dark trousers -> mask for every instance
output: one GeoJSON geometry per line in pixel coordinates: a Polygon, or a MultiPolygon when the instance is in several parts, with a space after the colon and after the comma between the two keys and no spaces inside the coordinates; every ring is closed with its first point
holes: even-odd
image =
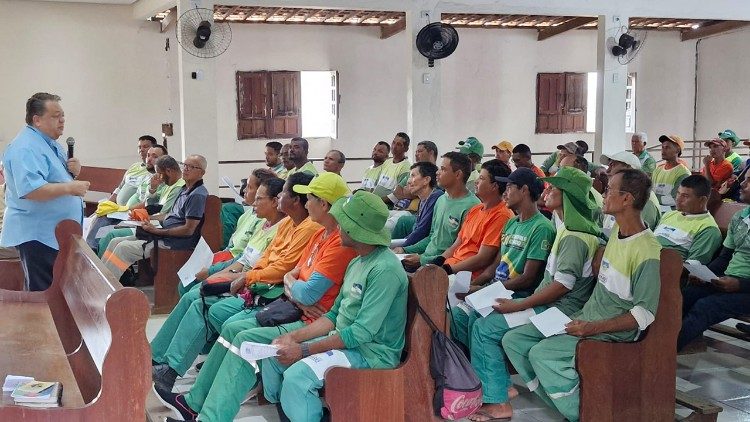
{"type": "Polygon", "coordinates": [[[29,291],[41,291],[45,290],[52,284],[53,276],[53,268],[55,260],[59,251],[37,241],[28,241],[17,246],[25,277],[25,288],[29,291]]]}
{"type": "Polygon", "coordinates": [[[711,326],[731,318],[742,315],[750,314],[750,294],[744,293],[723,293],[709,286],[687,286],[683,291],[683,314],[682,327],[678,337],[677,348],[679,350],[699,336],[711,326]]]}

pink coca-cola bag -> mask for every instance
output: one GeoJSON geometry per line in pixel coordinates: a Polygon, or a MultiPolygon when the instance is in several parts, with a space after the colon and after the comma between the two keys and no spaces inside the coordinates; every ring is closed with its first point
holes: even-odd
{"type": "Polygon", "coordinates": [[[432,377],[435,381],[435,394],[433,398],[433,408],[436,415],[448,420],[456,420],[464,418],[476,412],[483,404],[481,383],[469,361],[459,346],[438,329],[434,323],[418,304],[416,308],[432,329],[430,372],[432,377]]]}

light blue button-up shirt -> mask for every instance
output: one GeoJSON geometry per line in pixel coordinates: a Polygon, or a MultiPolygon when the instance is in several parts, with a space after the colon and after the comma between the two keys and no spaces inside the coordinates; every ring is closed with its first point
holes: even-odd
{"type": "Polygon", "coordinates": [[[29,125],[23,128],[6,149],[3,157],[6,185],[6,207],[3,227],[0,236],[0,246],[9,247],[36,240],[54,249],[60,249],[55,234],[55,227],[62,220],[69,219],[82,223],[83,215],[82,198],[70,195],[64,195],[48,201],[36,201],[23,198],[28,194],[48,183],[60,183],[69,182],[73,180],[67,169],[67,156],[63,147],[54,140],[29,125]]]}

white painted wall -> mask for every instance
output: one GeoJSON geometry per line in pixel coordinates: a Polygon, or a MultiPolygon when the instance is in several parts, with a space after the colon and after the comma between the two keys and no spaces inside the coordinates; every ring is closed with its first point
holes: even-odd
{"type": "MultiPolygon", "coordinates": [[[[172,31],[161,35],[158,24],[133,20],[131,7],[0,0],[0,25],[19,36],[13,42],[0,45],[0,99],[0,147],[4,146],[23,124],[23,103],[34,91],[45,90],[61,94],[68,119],[65,136],[77,137],[78,154],[86,164],[123,167],[133,162],[135,141],[141,133],[159,134],[161,122],[175,122],[175,134],[179,134],[179,123],[176,44],[172,31]],[[172,48],[168,53],[163,50],[167,36],[172,48]]],[[[236,141],[236,70],[335,70],[339,71],[341,102],[338,140],[311,139],[311,157],[321,157],[330,148],[340,149],[349,157],[368,156],[375,141],[388,140],[407,125],[407,96],[411,42],[406,31],[382,41],[376,28],[235,24],[231,48],[216,60],[217,135],[205,142],[219,142],[219,160],[262,159],[264,140],[236,141]]],[[[535,30],[505,30],[459,29],[461,41],[455,54],[437,65],[442,73],[442,107],[443,131],[437,141],[441,151],[446,151],[467,136],[477,136],[487,147],[503,137],[517,143],[526,142],[535,150],[550,150],[560,143],[581,138],[593,145],[593,134],[534,135],[536,74],[540,72],[591,71],[596,69],[596,31],[574,31],[537,43],[535,30]]],[[[693,127],[694,42],[681,43],[677,34],[650,32],[647,44],[628,70],[638,72],[637,129],[647,131],[654,141],[660,133],[675,132],[690,139],[693,127]]],[[[749,59],[741,57],[750,34],[746,31],[705,40],[700,46],[698,137],[707,137],[726,126],[735,128],[742,136],[750,135],[750,123],[744,119],[750,100],[746,71],[749,59]]],[[[250,170],[246,165],[223,165],[218,173],[238,179],[250,170]]],[[[347,164],[344,177],[357,180],[366,162],[347,164]]],[[[179,157],[179,136],[170,139],[170,150],[179,157]]]]}

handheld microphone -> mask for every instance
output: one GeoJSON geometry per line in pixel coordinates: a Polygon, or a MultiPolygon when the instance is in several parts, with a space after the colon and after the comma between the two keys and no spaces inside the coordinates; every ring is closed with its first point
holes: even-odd
{"type": "Polygon", "coordinates": [[[73,137],[68,137],[66,141],[68,148],[68,159],[73,158],[74,154],[74,147],[75,141],[73,137]]]}

